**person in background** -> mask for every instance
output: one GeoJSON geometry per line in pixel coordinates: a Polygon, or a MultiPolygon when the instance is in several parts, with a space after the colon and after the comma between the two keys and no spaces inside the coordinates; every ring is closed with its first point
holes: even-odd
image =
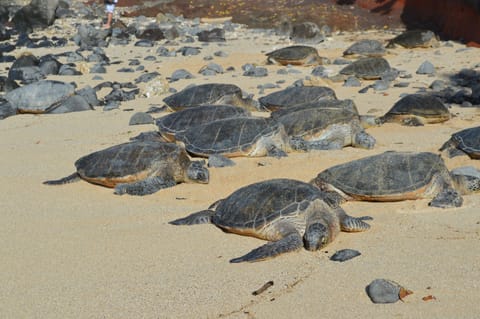
{"type": "Polygon", "coordinates": [[[105,9],[107,16],[107,20],[105,24],[103,26],[104,29],[110,29],[111,27],[113,16],[116,4],[118,0],[105,0],[105,9]]]}

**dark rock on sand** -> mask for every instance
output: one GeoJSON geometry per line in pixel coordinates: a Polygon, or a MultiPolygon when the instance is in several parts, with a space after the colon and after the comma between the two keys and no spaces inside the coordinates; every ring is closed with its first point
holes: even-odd
{"type": "Polygon", "coordinates": [[[138,112],[134,114],[133,114],[131,118],[130,117],[129,125],[137,125],[152,124],[154,123],[154,119],[153,118],[150,114],[143,112],[138,112]]]}

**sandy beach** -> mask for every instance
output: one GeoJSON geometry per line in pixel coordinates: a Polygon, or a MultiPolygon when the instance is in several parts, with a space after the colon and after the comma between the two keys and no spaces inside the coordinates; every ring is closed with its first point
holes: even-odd
{"type": "MultiPolygon", "coordinates": [[[[447,122],[416,127],[402,126],[394,123],[366,129],[378,141],[372,151],[349,147],[338,150],[291,153],[285,158],[234,158],[236,166],[210,169],[210,184],[181,184],[144,197],[114,195],[113,190],[82,181],[56,187],[43,185],[42,181],[63,177],[74,172],[74,161],[86,154],[127,141],[140,133],[155,130],[155,125],[127,125],[133,114],[162,104],[168,94],[122,102],[119,109],[104,112],[101,107],[93,111],[52,115],[16,115],[0,121],[0,143],[2,150],[0,170],[0,217],[1,263],[0,318],[473,318],[477,317],[480,297],[480,194],[464,196],[463,207],[444,209],[429,207],[428,200],[406,201],[390,203],[350,202],[342,206],[352,216],[372,215],[371,229],[361,233],[341,233],[332,244],[317,252],[302,250],[262,262],[233,264],[228,261],[265,243],[258,239],[224,233],[213,225],[174,227],[167,222],[206,208],[215,201],[250,183],[280,177],[309,181],[321,171],[337,164],[390,150],[435,152],[455,131],[478,125],[480,114],[477,108],[454,105],[450,110],[455,116],[447,122]],[[391,279],[414,292],[396,304],[372,304],[364,289],[375,278],[391,279]],[[343,264],[328,259],[335,251],[347,248],[359,250],[362,255],[343,264]],[[251,293],[270,280],[275,285],[256,297],[251,293]],[[431,295],[434,300],[421,299],[431,295]]],[[[312,67],[295,66],[298,73],[277,74],[283,66],[267,65],[265,53],[292,44],[287,38],[256,30],[239,28],[228,33],[226,43],[190,44],[201,48],[201,54],[195,56],[157,57],[156,61],[144,61],[144,56],[153,55],[160,42],[153,48],[134,47],[133,42],[124,46],[109,46],[104,50],[112,62],[102,80],[93,80],[93,74],[47,77],[65,82],[74,81],[80,88],[106,81],[131,82],[143,72],[123,73],[115,71],[128,65],[129,59],[137,58],[149,73],[157,70],[166,79],[177,69],[187,69],[196,78],[169,83],[170,87],[180,90],[192,83],[233,83],[257,98],[291,85],[294,81],[311,76],[313,84],[330,86],[340,99],[353,99],[361,114],[382,115],[405,93],[414,93],[438,79],[447,80],[464,68],[472,68],[480,63],[480,51],[457,42],[442,42],[438,49],[391,49],[386,57],[391,66],[411,74],[407,88],[391,87],[385,91],[358,93],[370,81],[362,81],[362,87],[343,87],[342,83],[326,82],[310,75],[312,67]],[[197,72],[207,63],[203,58],[221,49],[228,57],[214,57],[213,62],[235,70],[214,76],[203,76],[197,72]],[[251,63],[268,69],[268,77],[243,77],[242,64],[251,63]],[[419,75],[414,72],[427,59],[437,67],[435,76],[419,75]],[[256,86],[281,81],[278,88],[261,91],[256,86]]],[[[316,46],[321,55],[333,60],[355,41],[361,39],[390,39],[394,34],[381,31],[336,34],[316,46]]],[[[480,169],[480,162],[461,156],[444,159],[449,169],[470,164],[480,169]]],[[[70,41],[68,47],[49,49],[27,49],[36,56],[77,50],[70,41]]],[[[325,66],[333,76],[344,66],[331,64],[325,66]]],[[[8,62],[0,65],[0,75],[7,75],[8,62]]],[[[98,93],[99,99],[109,91],[105,89],[98,93]]],[[[142,91],[149,83],[139,83],[142,91]]],[[[168,113],[152,114],[157,118],[168,113]]]]}

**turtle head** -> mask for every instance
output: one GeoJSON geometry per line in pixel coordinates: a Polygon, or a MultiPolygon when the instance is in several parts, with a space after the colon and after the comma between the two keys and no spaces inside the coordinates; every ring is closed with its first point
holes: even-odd
{"type": "Polygon", "coordinates": [[[468,194],[476,192],[480,192],[480,171],[472,166],[466,166],[455,169],[451,171],[451,175],[455,185],[455,188],[459,190],[463,194],[468,194]]]}
{"type": "Polygon", "coordinates": [[[305,249],[312,251],[318,250],[326,246],[329,242],[330,235],[328,227],[321,223],[313,223],[307,226],[307,228],[303,237],[304,245],[305,249]]]}
{"type": "Polygon", "coordinates": [[[199,183],[205,184],[209,183],[209,172],[207,168],[205,166],[205,161],[192,161],[188,167],[186,172],[188,180],[199,183]]]}

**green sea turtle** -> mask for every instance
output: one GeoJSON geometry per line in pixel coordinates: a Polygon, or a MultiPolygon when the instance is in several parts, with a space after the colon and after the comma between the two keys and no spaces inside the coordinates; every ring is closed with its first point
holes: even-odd
{"type": "Polygon", "coordinates": [[[429,30],[407,30],[389,41],[386,48],[394,48],[396,44],[406,48],[424,48],[437,47],[439,46],[439,42],[438,38],[435,33],[429,30]]]}
{"type": "Polygon", "coordinates": [[[269,63],[285,65],[306,65],[304,66],[326,64],[327,60],[328,59],[320,57],[316,48],[310,46],[300,45],[295,45],[278,49],[271,52],[267,53],[267,60],[269,63]]]}
{"type": "Polygon", "coordinates": [[[355,76],[362,79],[368,80],[379,79],[384,74],[392,70],[387,60],[381,57],[364,57],[366,58],[361,58],[344,67],[339,73],[343,75],[350,76],[355,76]]]}
{"type": "Polygon", "coordinates": [[[160,133],[166,140],[171,142],[175,141],[175,134],[186,131],[190,127],[191,127],[211,122],[215,120],[226,118],[251,116],[250,112],[240,107],[228,105],[203,105],[192,108],[188,108],[174,112],[159,118],[155,121],[160,133]]]}
{"type": "Polygon", "coordinates": [[[261,117],[237,117],[218,120],[189,128],[185,131],[176,135],[177,140],[184,143],[185,147],[188,152],[197,156],[207,157],[213,154],[222,155],[228,157],[249,156],[253,157],[264,156],[286,156],[285,152],[289,150],[289,139],[282,125],[276,123],[270,119],[261,117]]]}
{"type": "Polygon", "coordinates": [[[270,111],[274,111],[279,109],[286,108],[299,104],[307,103],[311,103],[316,101],[328,99],[332,100],[336,100],[337,98],[334,90],[328,87],[318,86],[294,86],[275,92],[259,98],[260,105],[270,111]]]}
{"type": "Polygon", "coordinates": [[[432,95],[424,94],[410,94],[405,96],[395,103],[391,109],[383,116],[376,120],[380,124],[387,122],[394,122],[410,126],[420,126],[426,124],[440,123],[448,120],[451,118],[451,114],[448,109],[439,98],[432,95]]]}
{"type": "Polygon", "coordinates": [[[380,41],[376,40],[366,39],[358,41],[353,44],[344,51],[343,54],[346,57],[377,57],[384,55],[386,52],[384,45],[380,41]]]}
{"type": "Polygon", "coordinates": [[[345,211],[335,203],[336,198],[322,192],[317,187],[300,181],[289,179],[272,179],[244,186],[225,198],[214,203],[210,208],[169,223],[176,225],[189,225],[207,223],[211,223],[227,232],[256,237],[270,242],[240,257],[229,260],[233,263],[258,261],[277,256],[284,253],[297,250],[303,247],[310,251],[321,249],[333,241],[340,231],[353,232],[366,231],[370,226],[362,220],[371,219],[367,217],[355,218],[347,215],[345,211]]]}
{"type": "Polygon", "coordinates": [[[434,199],[428,205],[438,207],[458,207],[462,205],[463,200],[460,194],[468,194],[480,190],[480,178],[474,174],[467,172],[459,171],[451,174],[440,156],[429,152],[400,152],[391,151],[367,157],[331,167],[321,172],[311,182],[324,191],[333,191],[339,194],[346,200],[383,201],[395,201],[428,198],[434,199]]]}
{"type": "Polygon", "coordinates": [[[168,108],[173,111],[177,111],[186,108],[194,107],[205,104],[226,104],[243,107],[244,108],[253,111],[257,111],[257,105],[253,99],[249,97],[243,97],[242,89],[233,84],[210,83],[193,86],[190,86],[163,99],[168,108]]]}
{"type": "Polygon", "coordinates": [[[300,108],[297,106],[294,111],[292,110],[275,119],[284,126],[286,132],[291,138],[291,145],[293,149],[300,150],[308,150],[315,149],[319,150],[340,149],[346,146],[351,146],[369,149],[373,148],[375,144],[375,139],[365,131],[360,122],[360,118],[357,112],[352,112],[351,110],[339,107],[327,107],[321,108],[317,107],[305,108],[300,108]]]}
{"type": "Polygon", "coordinates": [[[452,157],[460,155],[467,155],[473,159],[480,159],[480,126],[469,128],[457,132],[453,134],[449,140],[438,150],[445,151],[449,157],[452,157]]]}
{"type": "Polygon", "coordinates": [[[177,144],[147,141],[132,141],[107,148],[82,157],[75,162],[76,172],[68,176],[58,180],[45,181],[44,184],[51,185],[57,185],[69,183],[82,179],[94,184],[115,188],[115,194],[145,195],[154,193],[164,188],[170,187],[182,182],[209,183],[209,171],[204,166],[204,162],[190,160],[185,150],[177,144]]]}

